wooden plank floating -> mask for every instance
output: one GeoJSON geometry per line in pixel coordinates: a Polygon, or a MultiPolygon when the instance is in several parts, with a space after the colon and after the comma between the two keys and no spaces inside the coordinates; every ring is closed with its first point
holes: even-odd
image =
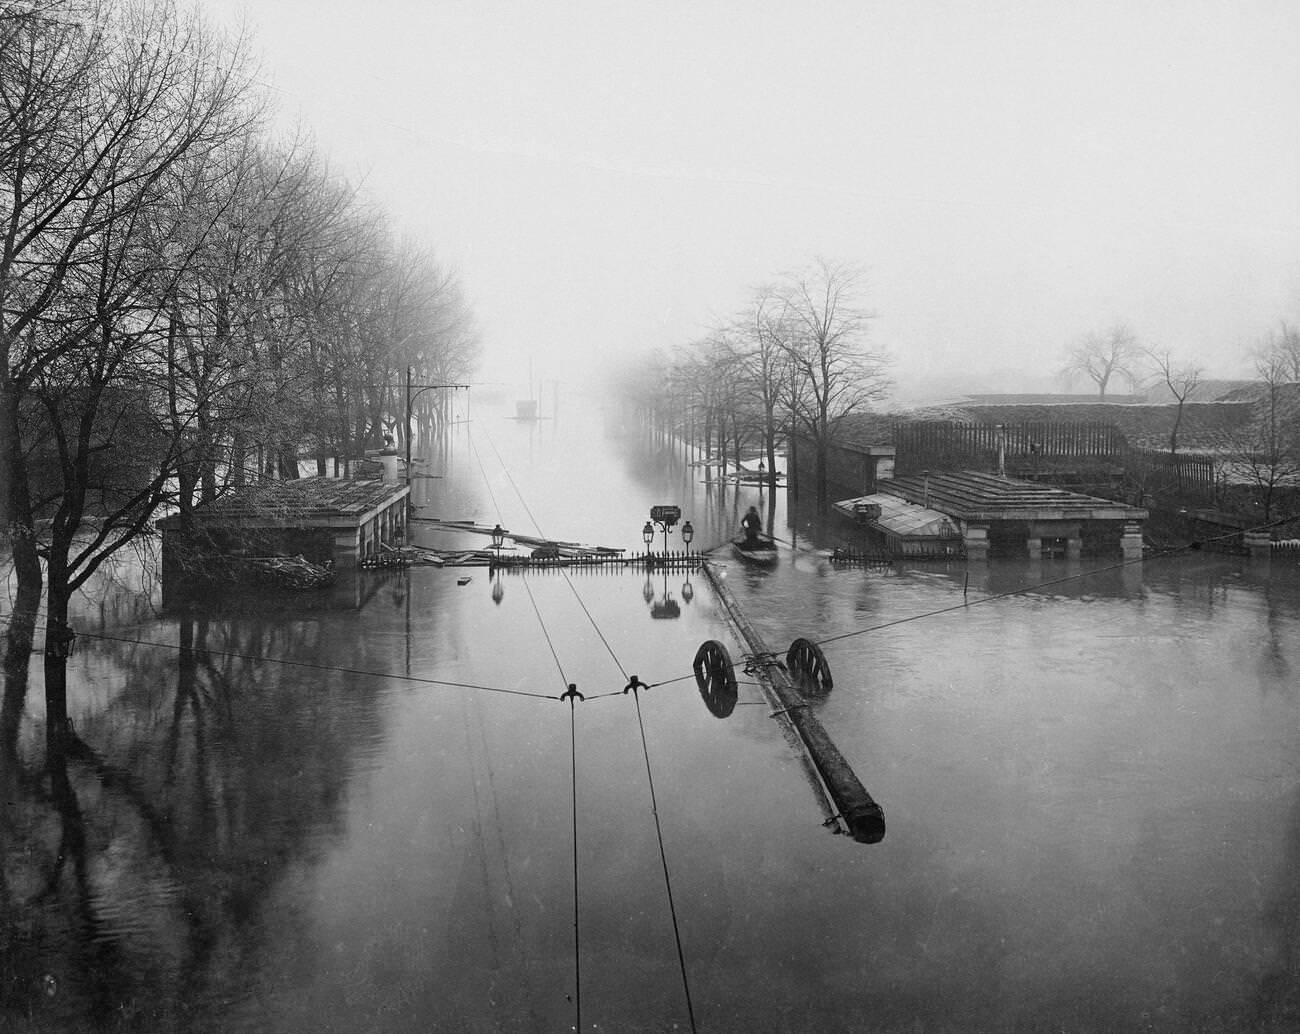
{"type": "MultiPolygon", "coordinates": [[[[886,834],[883,810],[872,798],[781,667],[772,664],[759,666],[755,674],[773,706],[796,732],[814,767],[821,784],[853,838],[861,843],[878,843],[886,834]]],[[[744,614],[730,589],[715,571],[713,562],[705,562],[703,568],[739,634],[755,657],[773,656],[744,614]]]]}

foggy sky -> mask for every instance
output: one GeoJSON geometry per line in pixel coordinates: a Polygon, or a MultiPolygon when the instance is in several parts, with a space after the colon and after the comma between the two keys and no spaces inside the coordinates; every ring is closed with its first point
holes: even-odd
{"type": "Polygon", "coordinates": [[[227,26],[245,16],[283,121],[301,120],[333,163],[460,274],[483,331],[487,376],[515,376],[532,360],[539,376],[573,378],[599,357],[688,342],[743,305],[753,287],[818,255],[867,268],[874,343],[893,352],[904,396],[925,377],[967,377],[972,388],[1044,389],[1070,341],[1124,319],[1146,343],[1206,364],[1212,376],[1244,374],[1244,351],[1282,318],[1300,320],[1300,3],[1278,2],[977,2],[965,3],[567,2],[263,0],[200,0],[212,19],[227,26]]]}

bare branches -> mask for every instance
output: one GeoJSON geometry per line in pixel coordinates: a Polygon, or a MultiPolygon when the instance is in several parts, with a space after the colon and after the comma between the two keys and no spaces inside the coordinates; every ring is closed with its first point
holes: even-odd
{"type": "Polygon", "coordinates": [[[1293,495],[1300,484],[1300,417],[1297,361],[1300,357],[1300,335],[1295,328],[1283,321],[1251,350],[1253,365],[1263,389],[1254,421],[1235,435],[1230,458],[1229,476],[1250,486],[1257,506],[1266,521],[1271,519],[1284,491],[1293,495]]]}
{"type": "Polygon", "coordinates": [[[846,417],[885,397],[890,389],[888,354],[869,346],[867,332],[873,315],[863,304],[866,277],[858,267],[818,259],[806,269],[785,275],[755,291],[749,305],[741,313],[667,362],[668,370],[656,395],[689,400],[690,414],[703,413],[704,440],[720,454],[727,439],[738,456],[742,444],[756,435],[761,440],[769,481],[776,482],[776,440],[797,433],[813,440],[817,456],[817,492],[824,503],[827,491],[826,457],[830,439],[846,417]]]}
{"type": "Polygon", "coordinates": [[[1278,326],[1261,339],[1252,351],[1252,357],[1255,368],[1261,379],[1269,383],[1283,382],[1300,382],[1300,328],[1282,319],[1278,326]]]}
{"type": "Polygon", "coordinates": [[[790,370],[789,407],[796,423],[813,440],[817,461],[816,487],[819,506],[828,503],[827,449],[838,426],[849,415],[886,396],[891,386],[887,376],[889,360],[884,352],[870,349],[866,342],[867,329],[873,314],[862,305],[866,277],[859,268],[818,259],[810,269],[785,276],[779,288],[784,322],[791,329],[784,347],[790,370]]]}
{"type": "Polygon", "coordinates": [[[1202,366],[1188,362],[1176,362],[1168,349],[1160,351],[1149,349],[1146,354],[1155,369],[1154,381],[1170,393],[1177,407],[1175,420],[1170,433],[1169,448],[1171,456],[1176,454],[1185,405],[1200,383],[1204,370],[1202,366]]]}
{"type": "Polygon", "coordinates": [[[1097,386],[1100,397],[1105,398],[1108,389],[1116,378],[1122,378],[1132,384],[1137,380],[1138,364],[1143,355],[1143,349],[1131,329],[1125,323],[1117,323],[1104,332],[1091,332],[1068,349],[1061,373],[1067,380],[1081,374],[1097,386]]]}
{"type": "MultiPolygon", "coordinates": [[[[188,507],[244,475],[246,456],[258,454],[258,469],[295,477],[303,448],[347,457],[392,414],[396,384],[413,354],[462,373],[473,359],[473,326],[455,278],[427,257],[397,246],[384,220],[302,138],[272,147],[260,135],[264,101],[255,89],[245,39],[216,36],[180,0],[0,0],[0,521],[14,543],[47,559],[50,621],[62,621],[68,592],[147,524],[162,505],[188,507]]],[[[40,568],[29,561],[23,569],[39,588],[40,568]]]]}

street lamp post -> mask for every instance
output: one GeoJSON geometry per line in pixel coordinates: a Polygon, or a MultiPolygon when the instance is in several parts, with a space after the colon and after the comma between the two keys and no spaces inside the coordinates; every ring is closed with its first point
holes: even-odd
{"type": "Polygon", "coordinates": [[[691,523],[688,519],[683,525],[681,529],[681,535],[686,548],[688,555],[690,551],[690,545],[693,539],[694,534],[694,530],[691,523]]]}
{"type": "Polygon", "coordinates": [[[412,395],[412,378],[413,374],[412,367],[408,365],[406,372],[405,413],[405,458],[404,475],[407,485],[410,481],[411,447],[411,421],[413,400],[412,395]]]}
{"type": "Polygon", "coordinates": [[[420,395],[427,391],[442,389],[467,389],[471,386],[467,384],[433,384],[421,385],[413,384],[413,368],[408,365],[406,373],[405,434],[405,462],[406,466],[405,479],[409,486],[411,478],[410,470],[411,464],[412,419],[414,403],[420,395]]]}
{"type": "Polygon", "coordinates": [[[647,521],[643,527],[642,532],[642,537],[646,547],[646,553],[648,563],[652,558],[651,546],[653,542],[655,532],[652,523],[647,521]]]}
{"type": "Polygon", "coordinates": [[[492,530],[491,535],[494,557],[490,570],[492,581],[491,597],[496,605],[500,605],[504,595],[504,588],[501,581],[500,552],[507,533],[498,522],[492,530]]]}

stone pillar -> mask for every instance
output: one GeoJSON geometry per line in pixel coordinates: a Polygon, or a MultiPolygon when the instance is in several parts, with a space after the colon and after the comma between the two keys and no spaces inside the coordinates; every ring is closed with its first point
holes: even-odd
{"type": "Polygon", "coordinates": [[[1137,521],[1129,521],[1124,524],[1120,540],[1122,556],[1126,560],[1140,560],[1143,554],[1142,524],[1137,521]]]}
{"type": "Polygon", "coordinates": [[[1066,550],[1066,556],[1067,560],[1077,560],[1081,559],[1082,553],[1082,543],[1081,532],[1077,532],[1067,537],[1066,550]]]}
{"type": "Polygon", "coordinates": [[[973,561],[987,561],[989,552],[988,525],[967,523],[964,528],[963,537],[967,559],[973,561]]]}
{"type": "Polygon", "coordinates": [[[340,529],[335,531],[333,557],[336,568],[340,570],[357,568],[360,558],[359,529],[340,529]]]}
{"type": "Polygon", "coordinates": [[[1252,561],[1270,560],[1272,551],[1271,538],[1268,532],[1254,531],[1245,531],[1243,535],[1243,543],[1252,561]]]}
{"type": "Polygon", "coordinates": [[[1026,539],[1027,555],[1030,560],[1037,560],[1041,559],[1042,547],[1041,538],[1032,535],[1026,539]]]}

